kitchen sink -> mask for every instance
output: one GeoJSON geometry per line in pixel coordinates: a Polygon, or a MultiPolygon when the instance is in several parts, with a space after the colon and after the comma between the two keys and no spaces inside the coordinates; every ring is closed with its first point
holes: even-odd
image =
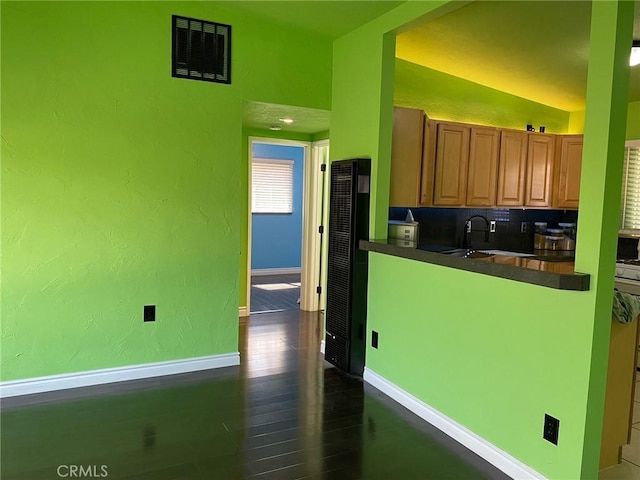
{"type": "Polygon", "coordinates": [[[500,250],[480,250],[466,249],[459,248],[439,252],[447,255],[465,258],[485,258],[497,255],[512,257],[533,257],[533,254],[528,254],[524,253],[500,250]]]}
{"type": "Polygon", "coordinates": [[[536,256],[533,254],[529,254],[517,252],[498,250],[479,250],[480,254],[481,253],[492,255],[499,255],[513,257],[529,257],[536,256]]]}
{"type": "Polygon", "coordinates": [[[487,258],[495,255],[495,254],[466,249],[454,249],[452,250],[444,251],[440,253],[442,253],[451,256],[459,257],[464,258],[478,259],[487,258]]]}

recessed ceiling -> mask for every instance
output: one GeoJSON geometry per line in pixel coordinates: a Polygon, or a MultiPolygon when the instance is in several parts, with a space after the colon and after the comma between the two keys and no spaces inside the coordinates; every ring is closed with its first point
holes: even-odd
{"type": "Polygon", "coordinates": [[[245,102],[243,110],[243,126],[246,128],[268,129],[271,125],[277,125],[281,127],[282,131],[311,134],[322,132],[329,130],[330,111],[325,110],[257,102],[245,102]],[[286,117],[292,118],[295,121],[289,125],[278,120],[286,117]]]}
{"type": "Polygon", "coordinates": [[[296,27],[323,36],[335,39],[355,29],[403,3],[403,1],[370,1],[366,0],[354,1],[321,1],[316,0],[312,1],[244,1],[218,2],[221,5],[261,17],[283,25],[296,27]]]}
{"type": "MultiPolygon", "coordinates": [[[[466,5],[446,15],[398,36],[395,55],[401,59],[478,83],[482,85],[567,111],[577,111],[585,108],[591,10],[591,1],[477,1],[466,5]]],[[[640,101],[640,67],[632,67],[630,101],[640,101]]],[[[640,38],[640,1],[636,1],[634,28],[635,38],[640,38]]]]}

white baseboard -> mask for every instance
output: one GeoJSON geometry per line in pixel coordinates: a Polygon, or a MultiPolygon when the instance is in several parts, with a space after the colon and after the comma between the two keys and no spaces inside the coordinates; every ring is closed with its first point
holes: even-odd
{"type": "Polygon", "coordinates": [[[325,340],[322,340],[320,346],[320,351],[323,355],[325,352],[325,340]]]}
{"type": "Polygon", "coordinates": [[[251,269],[251,276],[279,275],[282,274],[297,274],[301,273],[301,267],[290,267],[286,268],[279,268],[257,269],[251,269]]]}
{"type": "Polygon", "coordinates": [[[476,434],[420,400],[371,370],[365,367],[363,380],[387,395],[417,415],[469,449],[506,474],[515,479],[529,479],[544,480],[546,477],[476,434]]]}
{"type": "Polygon", "coordinates": [[[191,372],[240,365],[240,359],[239,352],[234,353],[184,359],[96,370],[67,374],[55,375],[17,380],[0,382],[0,398],[39,393],[95,385],[191,372]]]}
{"type": "Polygon", "coordinates": [[[248,317],[249,315],[249,313],[247,308],[246,306],[244,307],[239,307],[239,317],[248,317]]]}

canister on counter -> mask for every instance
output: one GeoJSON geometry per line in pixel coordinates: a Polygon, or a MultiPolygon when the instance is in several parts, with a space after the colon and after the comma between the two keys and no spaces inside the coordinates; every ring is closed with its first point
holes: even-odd
{"type": "Polygon", "coordinates": [[[563,248],[564,234],[562,228],[548,228],[545,237],[545,250],[562,250],[563,248]]]}
{"type": "Polygon", "coordinates": [[[538,249],[540,250],[545,248],[545,237],[547,229],[547,222],[534,222],[534,249],[538,249]]]}
{"type": "Polygon", "coordinates": [[[558,225],[563,231],[563,250],[571,251],[575,250],[576,242],[576,223],[558,223],[558,225]]]}

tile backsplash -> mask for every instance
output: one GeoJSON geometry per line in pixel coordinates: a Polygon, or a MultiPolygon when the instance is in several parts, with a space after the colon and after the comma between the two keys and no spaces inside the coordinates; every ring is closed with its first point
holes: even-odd
{"type": "MultiPolygon", "coordinates": [[[[534,222],[547,222],[549,227],[553,228],[559,223],[576,223],[578,212],[574,210],[503,209],[463,208],[416,208],[411,210],[416,221],[420,223],[420,239],[419,243],[429,245],[455,246],[461,247],[463,242],[464,226],[465,220],[474,215],[484,215],[489,221],[496,220],[496,232],[491,234],[488,242],[484,242],[484,222],[480,219],[473,219],[473,227],[474,231],[469,235],[473,248],[527,251],[533,249],[534,222]],[[525,224],[525,233],[521,232],[523,223],[525,224]]],[[[407,213],[407,208],[399,208],[391,207],[389,216],[389,220],[405,220],[407,213]]]]}

